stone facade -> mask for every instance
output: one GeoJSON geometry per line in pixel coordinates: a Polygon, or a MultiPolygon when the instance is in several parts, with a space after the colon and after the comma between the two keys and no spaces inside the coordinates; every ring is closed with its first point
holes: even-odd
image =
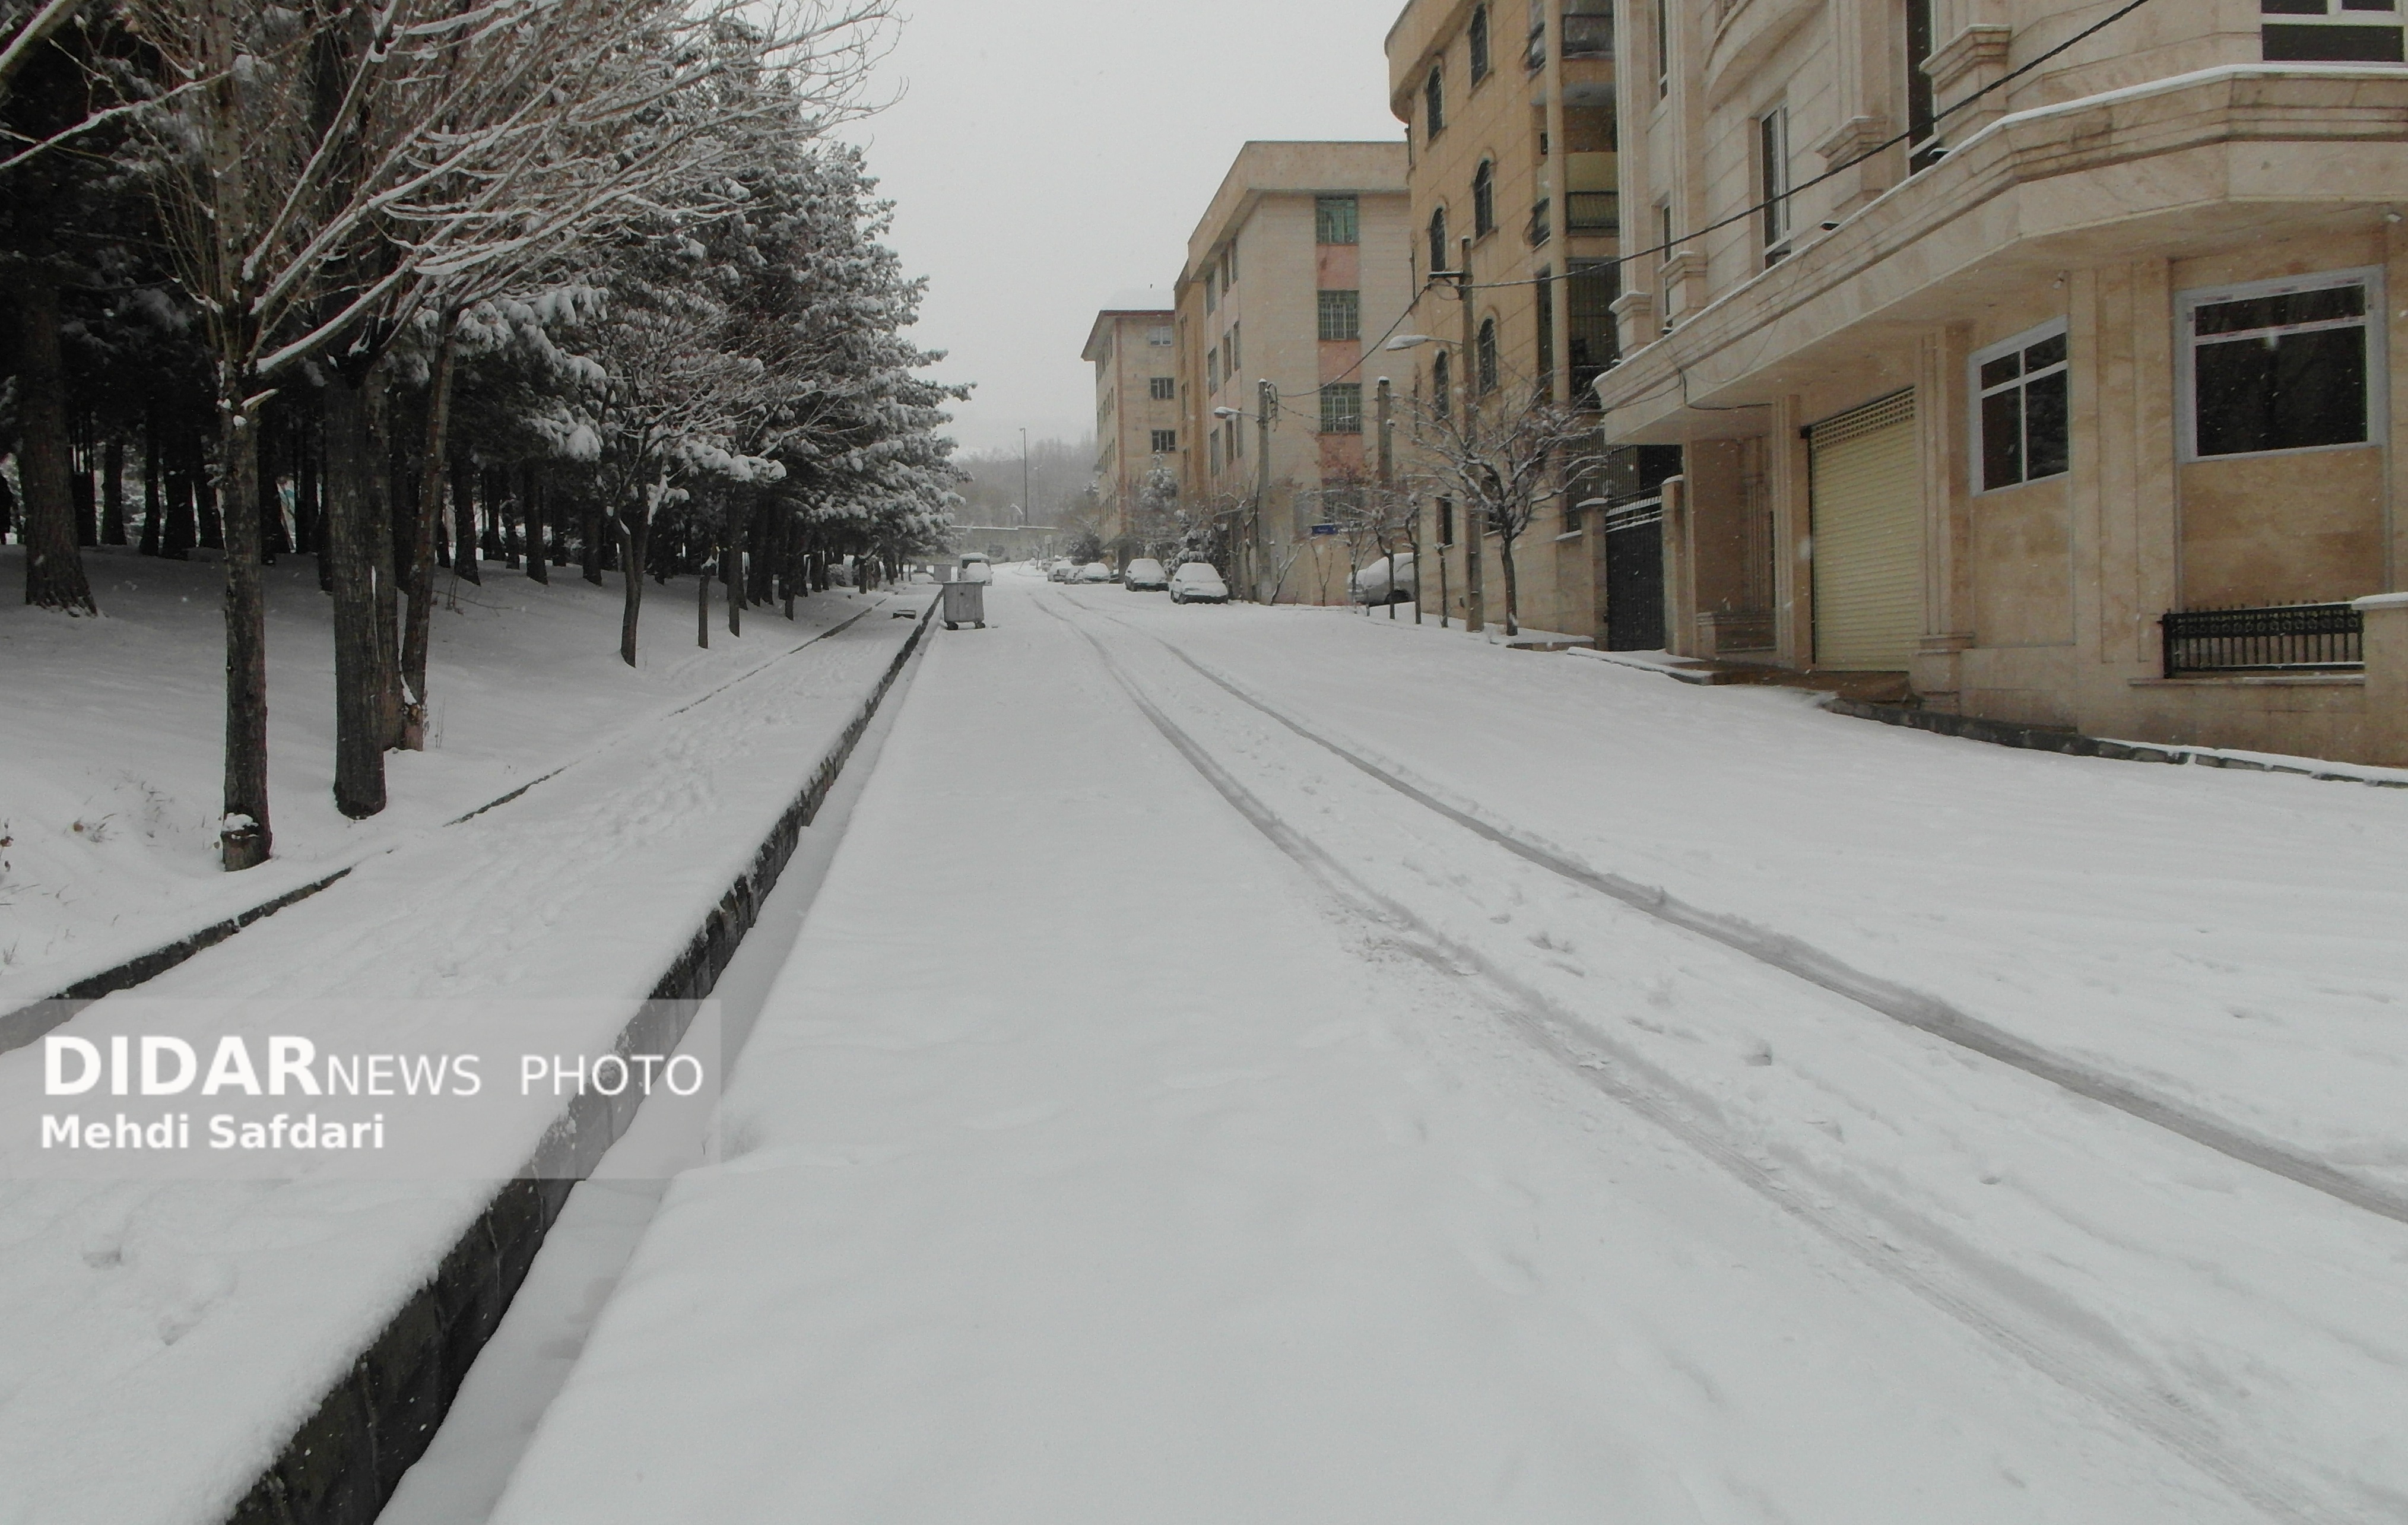
{"type": "MultiPolygon", "coordinates": [[[[1541,389],[1550,397],[1586,403],[1590,381],[1613,358],[1617,254],[1625,222],[1615,108],[1615,19],[1608,0],[1411,0],[1385,38],[1392,107],[1410,140],[1414,303],[1410,328],[1430,340],[1395,357],[1400,417],[1426,418],[1442,379],[1453,399],[1471,396],[1484,407],[1518,406],[1541,389]],[[1482,333],[1492,333],[1497,387],[1481,389],[1482,333]],[[1469,271],[1469,313],[1459,282],[1431,273],[1469,271]]],[[[1601,628],[1602,540],[1584,490],[1548,504],[1516,547],[1522,625],[1586,637],[1601,628]]],[[[1475,544],[1461,513],[1425,492],[1423,545],[1437,548],[1451,522],[1453,542],[1424,556],[1425,606],[1436,609],[1442,558],[1450,616],[1503,620],[1501,547],[1493,532],[1475,544]]]]}
{"type": "MultiPolygon", "coordinates": [[[[2400,719],[2369,701],[2389,680],[2354,669],[2168,675],[2159,621],[2168,611],[2343,603],[2401,587],[2408,545],[2395,439],[2404,404],[2388,384],[2408,339],[2386,294],[2408,291],[2408,69],[2395,64],[2267,62],[2321,45],[2314,27],[2236,0],[2144,7],[2043,62],[2075,30],[2062,7],[2031,0],[1622,0],[1624,37],[1650,57],[1662,17],[1663,82],[1633,79],[1620,100],[1626,198],[1657,209],[1679,242],[1627,267],[1622,364],[1596,383],[1610,442],[1684,445],[1686,468],[1666,520],[1668,629],[1673,650],[1804,667],[1896,667],[1928,708],[2107,735],[2402,764],[2400,719]],[[1827,442],[1878,402],[1897,413],[1894,481],[1827,442]],[[1724,629],[1759,631],[1752,651],[1717,651],[1724,629]]],[[[2358,24],[2397,56],[2399,13],[2341,11],[2331,21],[2358,24]]],[[[2368,660],[2390,648],[2369,614],[2368,660]]]]}

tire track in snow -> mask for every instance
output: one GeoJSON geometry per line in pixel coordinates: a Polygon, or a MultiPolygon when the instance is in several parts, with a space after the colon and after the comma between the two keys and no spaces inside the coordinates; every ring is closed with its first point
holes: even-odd
{"type": "Polygon", "coordinates": [[[1963,1011],[1946,1000],[1856,968],[1797,937],[1682,900],[1662,888],[1596,869],[1510,825],[1483,818],[1305,725],[1155,635],[1104,612],[1102,616],[1154,641],[1178,660],[1226,693],[1405,798],[1552,874],[1727,947],[1888,1018],[1997,1061],[2361,1210],[2408,1225],[2408,1196],[2348,1173],[2284,1143],[2202,1112],[2132,1081],[2065,1057],[1963,1011]]]}
{"type": "MultiPolygon", "coordinates": [[[[1594,1031],[1547,995],[1366,883],[1247,787],[1156,705],[1100,640],[1040,597],[1038,606],[1081,636],[1140,712],[1229,805],[1346,909],[1389,929],[1398,948],[1447,975],[1476,972],[1494,991],[1491,1008],[1525,1042],[1587,1086],[1660,1129],[1818,1236],[2071,1393],[2108,1411],[2272,1520],[2323,1525],[2340,1518],[2274,1491],[2239,1458],[2240,1448],[2172,1391],[2125,1380],[2116,1371],[1998,1312],[1981,1294],[1904,1257],[1880,1227],[1805,1196],[1709,1121],[1710,1110],[1681,1102],[1687,1087],[1647,1057],[1594,1031]]],[[[1523,858],[1529,855],[1256,703],[1149,632],[1141,631],[1217,686],[1482,837],[1523,858]]]]}

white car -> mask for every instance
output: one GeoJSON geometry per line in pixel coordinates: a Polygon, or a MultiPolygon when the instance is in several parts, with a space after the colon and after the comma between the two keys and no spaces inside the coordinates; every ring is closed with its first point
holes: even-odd
{"type": "Polygon", "coordinates": [[[1112,582],[1114,573],[1104,562],[1095,561],[1087,564],[1077,571],[1076,581],[1085,583],[1099,583],[1112,582]]]}
{"type": "Polygon", "coordinates": [[[1410,552],[1379,559],[1361,568],[1354,576],[1351,590],[1353,600],[1359,604],[1375,605],[1413,601],[1417,594],[1414,557],[1410,552]]]}
{"type": "Polygon", "coordinates": [[[1173,603],[1199,602],[1226,603],[1230,598],[1229,589],[1219,573],[1209,562],[1191,561],[1182,564],[1172,573],[1168,585],[1173,603]]]}
{"type": "Polygon", "coordinates": [[[1047,571],[1048,581],[1055,583],[1068,583],[1074,580],[1078,571],[1078,565],[1067,557],[1056,557],[1049,566],[1047,571]]]}
{"type": "Polygon", "coordinates": [[[1123,586],[1132,590],[1160,590],[1168,586],[1168,576],[1160,560],[1141,557],[1131,560],[1125,568],[1122,577],[1123,586]]]}

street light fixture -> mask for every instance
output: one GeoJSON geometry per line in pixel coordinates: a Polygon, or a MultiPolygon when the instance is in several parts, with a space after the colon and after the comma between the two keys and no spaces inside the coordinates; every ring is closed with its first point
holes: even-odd
{"type": "Polygon", "coordinates": [[[1242,410],[1236,408],[1224,405],[1216,407],[1212,410],[1212,415],[1218,418],[1226,419],[1233,419],[1242,417],[1242,410]]]}
{"type": "Polygon", "coordinates": [[[1387,351],[1405,351],[1433,342],[1445,343],[1449,341],[1422,334],[1400,334],[1390,338],[1381,347],[1387,351]]]}

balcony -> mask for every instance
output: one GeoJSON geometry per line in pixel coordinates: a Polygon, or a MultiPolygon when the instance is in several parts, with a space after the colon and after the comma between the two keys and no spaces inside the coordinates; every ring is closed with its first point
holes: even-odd
{"type": "Polygon", "coordinates": [[[1610,12],[1598,14],[1569,14],[1563,17],[1564,52],[1567,58],[1612,58],[1614,50],[1614,19],[1610,12]]]}
{"type": "Polygon", "coordinates": [[[1566,228],[1571,234],[1612,235],[1619,232],[1619,196],[1617,191],[1572,191],[1566,194],[1566,228]]]}

